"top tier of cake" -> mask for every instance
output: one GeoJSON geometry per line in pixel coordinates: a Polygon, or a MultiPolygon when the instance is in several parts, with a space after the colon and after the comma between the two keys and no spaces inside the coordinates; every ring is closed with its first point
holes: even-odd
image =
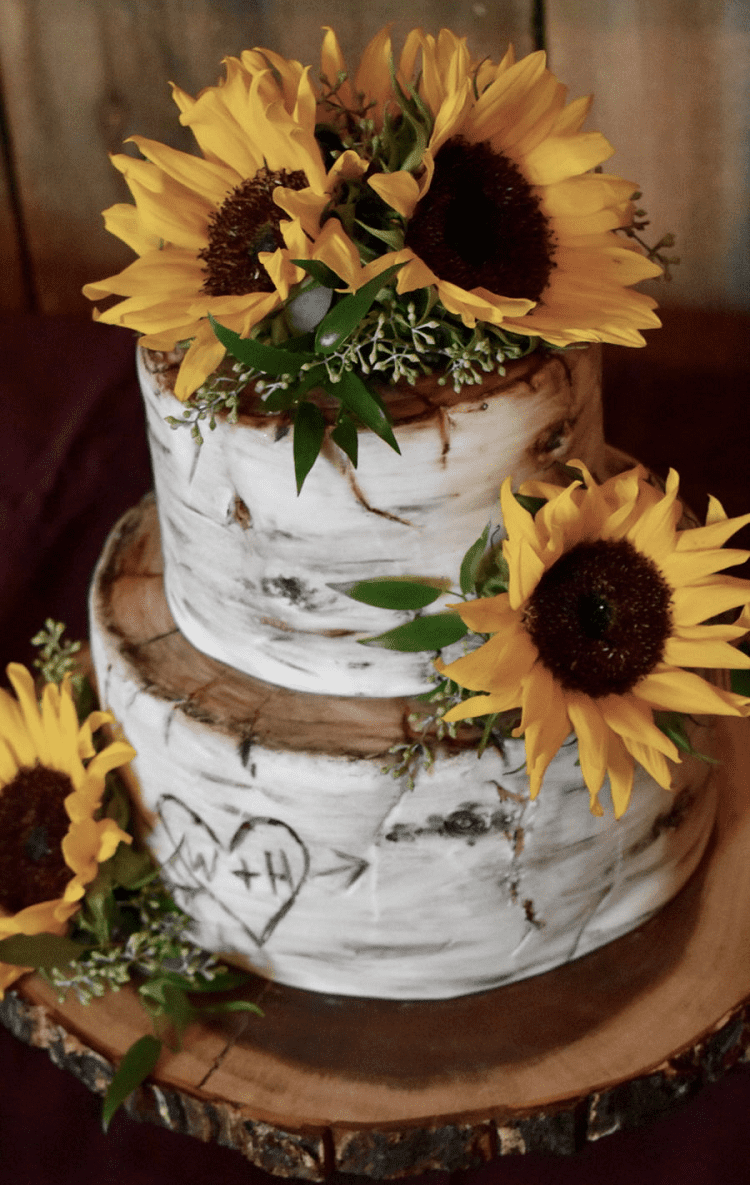
{"type": "MultiPolygon", "coordinates": [[[[259,679],[295,690],[335,695],[395,696],[420,694],[436,682],[429,656],[361,646],[360,640],[392,628],[408,617],[353,601],[343,590],[366,578],[414,575],[457,581],[461,558],[490,521],[502,526],[498,498],[501,482],[511,474],[516,485],[535,476],[554,481],[555,467],[573,457],[584,461],[596,477],[604,477],[605,456],[600,395],[600,349],[595,346],[549,355],[537,353],[508,365],[505,375],[492,374],[480,385],[466,387],[458,394],[429,375],[415,386],[392,387],[385,393],[394,422],[400,457],[369,431],[360,432],[358,469],[328,440],[299,497],[296,493],[290,425],[283,417],[241,415],[236,425],[220,418],[213,432],[203,427],[204,444],[198,444],[186,429],[172,430],[165,417],[181,415],[182,407],[171,392],[175,371],[174,358],[139,349],[139,373],[145,400],[164,553],[166,595],[175,621],[186,638],[201,651],[259,679]]],[[[451,596],[437,601],[429,611],[442,609],[451,596]]]]}

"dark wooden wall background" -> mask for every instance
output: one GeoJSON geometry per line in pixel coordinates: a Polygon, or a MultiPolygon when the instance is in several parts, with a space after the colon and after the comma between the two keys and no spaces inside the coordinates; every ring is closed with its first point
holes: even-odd
{"type": "Polygon", "coordinates": [[[520,55],[544,42],[554,71],[569,85],[571,97],[594,91],[597,97],[590,125],[602,129],[618,150],[609,168],[642,185],[655,237],[674,230],[683,261],[672,283],[653,288],[660,302],[717,309],[748,307],[748,149],[746,117],[750,68],[750,7],[745,0],[416,0],[404,2],[348,0],[0,0],[0,64],[3,142],[0,185],[0,311],[84,312],[81,284],[115,271],[130,259],[129,251],[103,231],[100,211],[127,196],[124,184],[106,157],[133,131],[190,150],[192,137],[178,124],[167,82],[173,80],[192,93],[218,80],[221,57],[260,44],[308,63],[318,62],[321,24],[334,24],[351,63],[378,27],[393,20],[395,38],[416,23],[435,33],[444,24],[467,36],[474,52],[499,57],[511,39],[520,55]]]}

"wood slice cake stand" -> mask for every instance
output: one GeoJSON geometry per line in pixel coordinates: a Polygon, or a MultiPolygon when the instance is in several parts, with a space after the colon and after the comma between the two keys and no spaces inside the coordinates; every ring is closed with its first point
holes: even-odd
{"type": "MultiPolygon", "coordinates": [[[[677,897],[639,930],[559,969],[487,993],[424,1003],[327,996],[255,979],[249,993],[265,1014],[193,1024],[179,1053],[165,1053],[153,1079],[136,1092],[127,1105],[134,1116],[237,1149],[259,1167],[279,1175],[318,1180],[337,1170],[384,1178],[476,1166],[499,1155],[529,1151],[567,1153],[607,1134],[658,1116],[745,1057],[750,1038],[750,723],[720,720],[719,812],[715,833],[700,868],[677,897]]],[[[29,976],[0,1005],[0,1018],[22,1041],[42,1047],[95,1091],[103,1091],[119,1058],[151,1025],[131,988],[82,1007],[71,998],[61,1005],[45,981],[29,976]]]]}

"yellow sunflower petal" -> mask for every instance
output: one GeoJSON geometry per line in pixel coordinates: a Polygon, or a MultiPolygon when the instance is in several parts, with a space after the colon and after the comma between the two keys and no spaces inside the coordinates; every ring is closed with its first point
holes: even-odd
{"type": "MultiPolygon", "coordinates": [[[[17,775],[19,771],[19,763],[9,746],[0,735],[0,785],[6,785],[12,781],[17,775]]],[[[3,732],[2,724],[2,719],[0,716],[0,734],[3,732]]]]}
{"type": "Polygon", "coordinates": [[[120,154],[112,157],[112,162],[123,174],[138,207],[139,221],[145,231],[178,247],[198,251],[208,246],[207,222],[215,206],[185,186],[178,183],[147,161],[120,154]]]}
{"type": "Polygon", "coordinates": [[[113,769],[130,761],[136,754],[132,746],[127,741],[115,740],[108,745],[93,758],[86,768],[87,778],[91,781],[103,780],[104,776],[113,769]]]}
{"type": "Polygon", "coordinates": [[[143,229],[136,207],[129,203],[118,203],[103,211],[103,217],[105,229],[120,239],[138,255],[142,255],[152,250],[158,249],[160,245],[160,238],[143,229]]]}
{"type": "Polygon", "coordinates": [[[504,693],[497,693],[476,696],[464,701],[452,708],[442,718],[448,723],[490,714],[507,711],[519,706],[518,700],[521,696],[512,689],[504,693]]]}
{"type": "MultiPolygon", "coordinates": [[[[49,761],[49,744],[44,732],[32,676],[21,664],[10,663],[7,668],[7,674],[16,694],[26,730],[33,743],[36,757],[43,765],[49,761]]],[[[10,736],[11,745],[15,739],[10,736]]]]}
{"type": "Polygon", "coordinates": [[[221,204],[227,194],[244,179],[227,166],[214,163],[138,135],[131,135],[127,141],[135,144],[143,156],[160,170],[162,174],[169,177],[204,200],[211,207],[221,204]]]}
{"type": "Polygon", "coordinates": [[[447,280],[439,279],[437,285],[439,294],[443,304],[449,311],[461,316],[467,326],[473,326],[478,319],[500,325],[507,318],[513,318],[526,315],[534,306],[534,301],[518,298],[510,298],[495,294],[481,287],[474,288],[470,292],[447,280]]]}
{"type": "Polygon", "coordinates": [[[16,700],[4,690],[0,688],[0,734],[4,737],[14,759],[18,766],[33,766],[37,760],[37,754],[33,739],[25,725],[23,714],[16,700]]]}
{"type": "Polygon", "coordinates": [[[420,196],[419,184],[411,173],[401,170],[390,174],[376,174],[368,179],[368,183],[378,196],[405,218],[411,218],[420,196]]]}
{"type": "Polygon", "coordinates": [[[553,130],[559,136],[568,136],[579,132],[591,109],[593,102],[593,95],[587,95],[572,101],[559,115],[553,130]]]}
{"type": "Polygon", "coordinates": [[[673,636],[666,641],[663,658],[665,663],[676,666],[711,669],[743,669],[750,668],[750,657],[727,642],[714,639],[697,640],[687,640],[673,636]]]}
{"type": "Polygon", "coordinates": [[[218,366],[225,354],[225,348],[215,335],[210,324],[207,322],[200,325],[182,362],[175,385],[174,395],[181,401],[188,399],[205,381],[218,366]]]}
{"type": "Polygon", "coordinates": [[[641,679],[633,689],[633,695],[655,708],[692,714],[743,715],[746,707],[750,707],[750,699],[735,695],[713,686],[693,672],[664,667],[656,669],[641,679]]]}
{"type": "Polygon", "coordinates": [[[385,270],[386,265],[392,266],[404,259],[406,263],[397,274],[397,292],[401,294],[438,283],[439,279],[432,270],[409,249],[405,247],[402,251],[385,255],[373,261],[363,271],[370,272],[377,267],[377,274],[385,270]]]}
{"type": "Polygon", "coordinates": [[[711,498],[709,502],[709,512],[707,516],[707,523],[704,527],[690,528],[678,532],[677,550],[688,552],[706,549],[721,548],[736,531],[750,522],[750,514],[744,515],[728,519],[717,499],[711,498]]]}
{"type": "MultiPolygon", "coordinates": [[[[679,552],[674,550],[659,561],[659,566],[666,579],[674,587],[697,581],[722,569],[744,563],[750,556],[750,551],[735,549],[720,548],[679,552]]],[[[748,588],[748,596],[750,599],[750,582],[748,588]]]]}
{"type": "Polygon", "coordinates": [[[580,762],[584,780],[590,795],[590,808],[593,812],[605,777],[609,744],[609,730],[594,700],[582,694],[568,692],[566,697],[568,716],[577,736],[580,762]]]}
{"type": "MultiPolygon", "coordinates": [[[[636,740],[625,738],[624,743],[629,752],[660,786],[665,789],[670,789],[672,782],[672,772],[666,759],[662,753],[636,740]]],[[[674,760],[679,763],[681,759],[678,754],[674,760]]]]}
{"type": "Polygon", "coordinates": [[[680,627],[697,625],[728,610],[733,609],[748,603],[748,581],[735,577],[725,576],[704,580],[697,584],[674,589],[672,596],[672,606],[675,623],[680,627]]]}
{"type": "Polygon", "coordinates": [[[610,158],[615,151],[604,136],[597,132],[589,132],[570,137],[550,136],[527,154],[524,159],[524,174],[532,185],[551,185],[582,173],[610,158]]]}
{"type": "Polygon", "coordinates": [[[230,99],[228,91],[221,97],[216,88],[208,88],[194,101],[176,86],[172,90],[173,97],[182,111],[179,122],[190,128],[203,154],[208,160],[228,166],[240,177],[253,176],[264,164],[262,137],[259,152],[241,124],[248,115],[247,100],[241,101],[231,98],[231,106],[237,108],[238,119],[223,99],[230,99]]]}
{"type": "Polygon", "coordinates": [[[387,25],[374,36],[364,49],[355,77],[355,91],[364,94],[368,100],[374,104],[369,113],[377,128],[382,127],[384,111],[391,96],[390,68],[391,52],[390,26],[387,25]]]}
{"type": "Polygon", "coordinates": [[[615,818],[620,819],[629,805],[632,790],[634,775],[634,758],[628,751],[623,741],[617,736],[610,732],[607,762],[607,771],[615,818]]]}
{"type": "Polygon", "coordinates": [[[530,781],[530,797],[535,798],[539,792],[544,774],[550,762],[571,732],[571,727],[564,698],[550,673],[538,662],[524,682],[524,699],[521,723],[513,735],[524,735],[527,757],[527,771],[530,781]]]}
{"type": "Polygon", "coordinates": [[[450,606],[455,610],[472,631],[482,634],[489,634],[513,623],[517,618],[517,614],[510,609],[507,592],[496,596],[480,598],[475,600],[450,606]]]}
{"type": "Polygon", "coordinates": [[[440,664],[438,668],[444,676],[471,690],[487,691],[501,695],[506,687],[516,688],[522,679],[531,669],[537,657],[537,653],[524,629],[516,629],[512,634],[504,633],[496,635],[477,649],[447,665],[440,664]]]}
{"type": "Polygon", "coordinates": [[[94,757],[95,752],[92,734],[104,725],[113,723],[114,718],[111,712],[94,709],[80,727],[78,737],[78,755],[82,758],[94,757]]]}
{"type": "Polygon", "coordinates": [[[683,510],[677,501],[678,485],[678,476],[674,470],[670,470],[667,480],[665,494],[660,500],[644,510],[626,536],[629,542],[640,552],[658,563],[664,555],[674,550],[676,527],[683,510]]]}
{"type": "Polygon", "coordinates": [[[551,218],[570,216],[578,217],[599,212],[601,210],[616,207],[629,200],[638,188],[636,184],[613,175],[587,173],[579,176],[574,176],[539,190],[541,208],[546,215],[551,218]]]}
{"type": "Polygon", "coordinates": [[[512,127],[513,119],[517,112],[517,105],[527,97],[530,90],[546,73],[546,56],[543,51],[536,51],[522,59],[498,75],[495,80],[479,97],[472,113],[471,130],[472,141],[490,140],[494,137],[500,137],[512,127]]]}
{"type": "Polygon", "coordinates": [[[674,760],[678,758],[678,751],[674,742],[663,733],[654,722],[652,712],[646,703],[635,697],[632,692],[625,695],[611,695],[599,697],[596,704],[612,733],[619,736],[624,740],[638,741],[674,760]]]}
{"type": "Polygon", "coordinates": [[[355,105],[355,96],[348,76],[339,82],[339,75],[348,75],[345,62],[337,36],[332,26],[323,26],[324,36],[321,49],[321,76],[327,80],[328,85],[332,89],[338,85],[337,94],[342,104],[349,109],[353,109],[355,105]]]}

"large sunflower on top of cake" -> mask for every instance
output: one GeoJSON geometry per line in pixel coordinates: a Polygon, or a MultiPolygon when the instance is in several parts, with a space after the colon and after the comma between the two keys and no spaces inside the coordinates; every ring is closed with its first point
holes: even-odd
{"type": "MultiPolygon", "coordinates": [[[[536,52],[516,63],[511,48],[499,64],[471,57],[465,41],[444,29],[436,39],[417,29],[409,33],[396,63],[387,28],[375,35],[352,78],[332,29],[323,38],[320,81],[312,81],[310,69],[260,48],[225,60],[226,78],[193,98],[173,85],[181,122],[192,130],[203,156],[193,156],[139,136],[130,137],[142,156],[114,155],[136,204],[119,203],[104,213],[107,227],[137,252],[139,258],[119,274],[85,287],[90,299],[124,298],[99,314],[102,320],[138,330],[146,347],[164,351],[189,342],[174,391],[184,401],[219,367],[232,334],[277,346],[301,332],[288,310],[304,289],[327,289],[319,317],[384,272],[382,290],[369,288],[367,302],[349,309],[316,344],[312,360],[326,362],[331,340],[349,335],[374,304],[392,324],[395,298],[419,291],[422,316],[431,318],[423,370],[445,368],[460,343],[470,353],[487,345],[467,332],[478,326],[514,336],[523,351],[540,339],[554,346],[597,341],[642,345],[641,329],[658,325],[653,300],[628,287],[661,271],[630,242],[612,233],[632,223],[634,183],[594,171],[614,150],[599,132],[581,130],[591,102],[583,98],[566,105],[566,92],[536,52]],[[210,317],[225,329],[219,342],[210,317]]],[[[413,345],[397,343],[393,353],[411,357],[413,345]]],[[[341,364],[356,371],[362,358],[355,356],[341,364]]]]}
{"type": "Polygon", "coordinates": [[[577,735],[582,772],[595,814],[603,813],[597,797],[607,775],[617,817],[628,807],[636,760],[666,789],[672,783],[667,759],[679,760],[678,748],[654,720],[654,712],[746,715],[750,700],[708,683],[696,670],[750,668],[750,658],[731,644],[746,634],[746,622],[708,621],[750,602],[750,582],[716,573],[750,557],[750,552],[722,547],[731,535],[750,520],[750,515],[728,519],[718,500],[711,498],[705,527],[679,529],[678,475],[671,470],[663,493],[650,484],[640,466],[598,485],[580,462],[570,462],[582,476],[564,489],[541,482],[524,483],[517,501],[508,479],[502,487],[501,502],[507,534],[502,548],[508,567],[508,591],[454,606],[471,631],[490,637],[482,646],[449,664],[437,662],[442,675],[475,693],[450,709],[443,718],[449,722],[522,708],[522,716],[514,735],[524,735],[531,797],[537,796],[549,762],[573,730],[577,735]]]}
{"type": "Polygon", "coordinates": [[[307,69],[264,50],[225,60],[226,77],[219,85],[206,88],[195,99],[173,85],[181,122],[192,130],[203,157],[194,156],[137,135],[130,138],[145,159],[119,154],[111,159],[123,174],[136,204],[120,203],[105,211],[105,226],[137,252],[139,258],[121,273],[83,288],[91,300],[114,295],[126,298],[100,314],[101,320],[138,330],[143,346],[168,351],[184,340],[192,342],[180,366],[175,393],[186,400],[217,367],[226,353],[207,320],[209,312],[243,338],[286,300],[305,273],[291,262],[292,258],[319,259],[339,273],[356,265],[354,247],[335,218],[322,225],[287,217],[273,199],[278,189],[302,190],[326,203],[341,178],[359,175],[367,165],[354,151],[342,152],[327,170],[315,135],[316,101],[307,69]]]}
{"type": "MultiPolygon", "coordinates": [[[[69,682],[46,684],[39,704],[31,674],[20,664],[10,664],[7,672],[17,696],[0,689],[0,940],[16,935],[64,934],[100,864],[113,855],[119,843],[132,840],[111,818],[99,817],[107,773],[131,760],[135,751],[125,741],[115,740],[96,752],[91,734],[113,719],[109,712],[94,711],[79,725],[69,682]]],[[[0,961],[0,993],[25,970],[0,961]]]]}
{"type": "Polygon", "coordinates": [[[659,326],[653,299],[624,287],[659,274],[661,269],[612,232],[632,223],[635,183],[593,171],[613,154],[613,148],[599,131],[580,131],[591,106],[590,96],[565,105],[567,90],[546,67],[543,51],[516,61],[511,47],[499,64],[472,60],[464,40],[444,29],[436,40],[415,30],[407,41],[404,58],[422,56],[418,93],[431,117],[431,133],[417,168],[376,174],[368,183],[405,221],[405,247],[388,260],[405,262],[397,280],[399,292],[434,286],[444,306],[470,324],[480,319],[558,346],[585,341],[613,342],[632,346],[645,344],[639,329],[659,326]]]}

